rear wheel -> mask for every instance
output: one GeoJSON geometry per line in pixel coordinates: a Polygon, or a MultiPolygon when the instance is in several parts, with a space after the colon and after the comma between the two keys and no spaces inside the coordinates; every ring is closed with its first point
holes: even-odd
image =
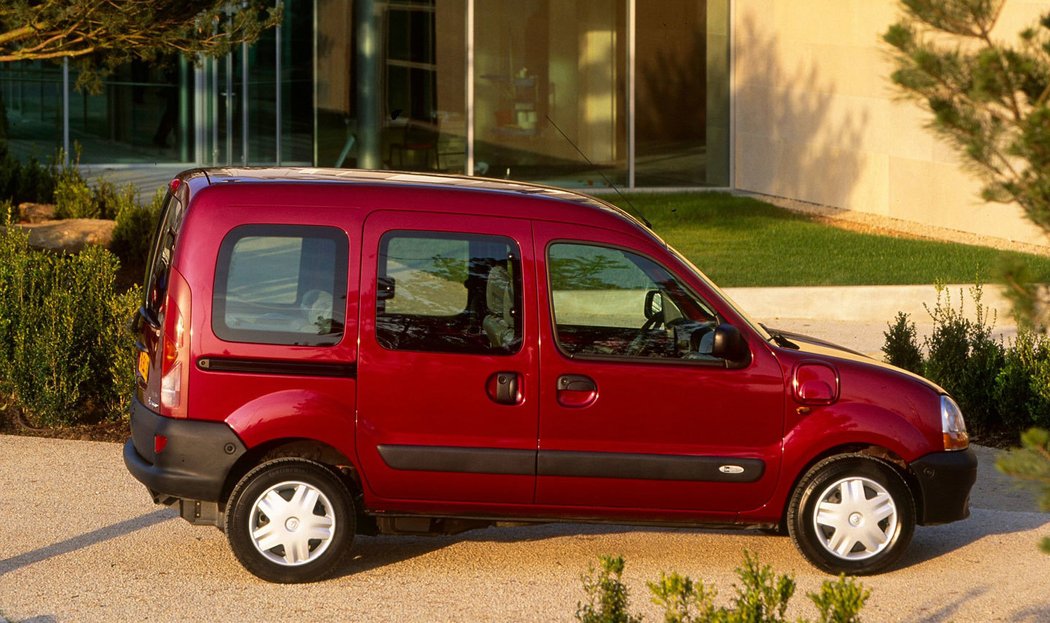
{"type": "Polygon", "coordinates": [[[898,560],[911,540],[915,523],[915,504],[909,487],[893,467],[878,459],[865,455],[847,455],[823,460],[808,471],[795,490],[788,509],[787,524],[790,535],[803,555],[816,566],[828,572],[863,575],[881,572],[898,560]]]}
{"type": "Polygon", "coordinates": [[[341,563],[351,544],[355,530],[355,514],[351,496],[342,479],[324,464],[297,458],[281,458],[262,464],[245,475],[233,490],[226,512],[226,533],[234,554],[247,570],[264,580],[282,583],[310,582],[325,578],[341,563]]]}

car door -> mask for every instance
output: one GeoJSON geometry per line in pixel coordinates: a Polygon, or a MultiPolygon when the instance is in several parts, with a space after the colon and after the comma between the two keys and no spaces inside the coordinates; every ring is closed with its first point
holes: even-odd
{"type": "Polygon", "coordinates": [[[434,510],[434,502],[481,504],[531,504],[534,492],[538,402],[534,271],[529,223],[519,220],[456,215],[384,211],[369,215],[364,226],[359,362],[358,452],[365,481],[379,498],[372,506],[386,510],[434,510]]]}
{"type": "Polygon", "coordinates": [[[779,473],[785,389],[779,367],[762,341],[751,332],[750,357],[731,366],[711,353],[715,327],[727,320],[743,324],[731,311],[713,305],[716,299],[696,275],[674,273],[673,262],[658,244],[609,233],[599,241],[579,239],[578,229],[538,222],[534,229],[541,275],[539,299],[549,305],[541,314],[541,396],[536,504],[565,507],[565,514],[587,514],[600,507],[606,515],[653,517],[654,513],[674,517],[686,513],[716,516],[759,507],[769,499],[779,473]]]}

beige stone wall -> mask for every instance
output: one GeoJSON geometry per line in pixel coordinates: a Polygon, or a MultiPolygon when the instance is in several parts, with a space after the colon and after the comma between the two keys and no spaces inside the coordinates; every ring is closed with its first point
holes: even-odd
{"type": "MultiPolygon", "coordinates": [[[[1024,219],[1018,207],[984,203],[979,197],[980,184],[962,168],[952,149],[923,127],[928,116],[917,104],[902,100],[888,79],[893,67],[888,47],[880,36],[899,15],[896,0],[734,0],[731,18],[734,38],[735,186],[739,189],[883,215],[1030,243],[1047,244],[1050,237],[1024,219]]],[[[1046,0],[1009,0],[998,30],[1010,38],[1048,9],[1046,0]]]]}

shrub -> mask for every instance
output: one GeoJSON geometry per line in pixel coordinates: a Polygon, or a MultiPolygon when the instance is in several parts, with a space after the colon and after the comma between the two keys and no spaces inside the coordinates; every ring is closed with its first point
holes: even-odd
{"type": "Polygon", "coordinates": [[[933,309],[927,308],[934,323],[933,333],[926,339],[928,354],[923,375],[940,385],[954,397],[967,417],[967,423],[974,431],[985,431],[998,426],[1003,419],[998,405],[988,399],[989,391],[993,386],[1003,364],[1005,350],[1002,344],[991,337],[994,316],[990,319],[982,300],[982,286],[978,283],[969,290],[975,306],[976,320],[966,319],[962,300],[957,309],[952,306],[950,294],[943,285],[937,285],[937,299],[933,309]]]}
{"type": "MultiPolygon", "coordinates": [[[[653,603],[662,608],[664,623],[784,623],[788,604],[796,589],[796,583],[791,575],[776,575],[770,566],[760,564],[754,555],[745,551],[745,562],[736,572],[741,581],[731,607],[715,607],[713,602],[717,591],[707,588],[702,582],[674,573],[662,573],[658,582],[647,582],[653,603]]],[[[623,557],[600,556],[600,570],[592,570],[583,579],[590,603],[577,605],[576,619],[583,622],[641,621],[640,617],[629,613],[628,591],[621,581],[624,564],[623,557]]],[[[820,623],[858,623],[860,612],[871,593],[852,578],[841,576],[835,582],[825,581],[819,593],[808,594],[820,613],[820,623]]]]}
{"type": "Polygon", "coordinates": [[[123,211],[137,206],[138,194],[133,184],[129,183],[118,189],[113,183],[103,178],[99,178],[92,192],[92,201],[98,214],[98,218],[114,220],[123,211]]]}
{"type": "Polygon", "coordinates": [[[819,623],[860,623],[860,612],[870,595],[870,590],[866,589],[854,579],[840,575],[836,582],[828,581],[823,582],[820,593],[807,595],[820,611],[819,623]]]}
{"type": "Polygon", "coordinates": [[[157,191],[148,207],[139,207],[135,201],[122,201],[116,214],[116,222],[110,247],[125,266],[144,269],[148,256],[151,239],[162,209],[164,194],[164,189],[157,191]]]}
{"type": "Polygon", "coordinates": [[[90,247],[78,255],[57,255],[29,250],[27,234],[10,226],[0,233],[0,381],[4,393],[13,398],[31,424],[43,426],[87,423],[122,417],[128,395],[134,381],[126,325],[139,299],[136,291],[118,293],[113,289],[119,261],[104,248],[90,247]]]}
{"type": "Polygon", "coordinates": [[[599,556],[599,569],[592,568],[589,575],[583,577],[584,588],[589,603],[577,603],[576,619],[583,623],[639,623],[641,619],[629,613],[628,607],[629,601],[628,589],[621,579],[625,563],[623,557],[599,556]]]}
{"type": "Polygon", "coordinates": [[[24,164],[9,154],[6,144],[0,140],[0,198],[11,201],[14,206],[24,202],[49,203],[53,200],[55,185],[55,174],[54,167],[41,165],[35,158],[31,158],[28,162],[24,164]]]}
{"type": "Polygon", "coordinates": [[[939,287],[937,301],[933,309],[928,310],[934,322],[934,331],[923,341],[928,353],[925,359],[917,344],[914,325],[906,314],[900,313],[885,335],[886,339],[883,349],[889,363],[919,372],[944,388],[956,398],[972,431],[984,433],[1001,432],[1015,433],[1032,426],[1050,427],[1050,337],[1036,332],[1031,325],[1021,325],[1013,343],[1004,344],[992,338],[992,324],[981,301],[981,288],[978,284],[970,292],[977,311],[975,321],[964,318],[962,305],[954,309],[947,293],[939,287]]]}
{"type": "Polygon", "coordinates": [[[903,312],[899,312],[893,324],[889,325],[889,330],[884,333],[885,341],[882,351],[886,357],[886,361],[892,365],[919,374],[923,373],[923,358],[917,340],[917,333],[915,323],[911,321],[909,315],[903,312]]]}
{"type": "MultiPolygon", "coordinates": [[[[75,218],[100,218],[99,206],[95,202],[91,189],[82,175],[79,168],[80,149],[78,145],[75,150],[75,155],[68,164],[62,165],[58,170],[54,195],[56,217],[60,219],[75,218]]],[[[64,160],[64,154],[60,150],[58,161],[64,160]]]]}

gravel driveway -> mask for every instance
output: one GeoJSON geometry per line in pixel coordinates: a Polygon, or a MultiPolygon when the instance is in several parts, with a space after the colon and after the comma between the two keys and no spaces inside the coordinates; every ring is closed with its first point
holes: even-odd
{"type": "MultiPolygon", "coordinates": [[[[438,621],[570,621],[582,596],[580,577],[601,553],[623,554],[627,560],[626,577],[635,607],[650,621],[660,620],[644,585],[664,570],[688,574],[720,589],[719,602],[733,594],[734,571],[747,548],[778,571],[794,573],[800,587],[789,616],[813,616],[817,613],[803,595],[828,578],[804,562],[787,538],[740,532],[554,524],[481,530],[453,537],[359,537],[353,561],[337,579],[306,586],[274,586],[258,580],[239,567],[219,530],[189,526],[168,509],[153,506],[144,489],[124,470],[119,444],[0,436],[0,615],[11,621],[209,621],[213,620],[438,621]]],[[[944,526],[918,529],[901,569],[862,581],[874,592],[864,611],[865,621],[1050,621],[1050,556],[1037,552],[1037,541],[1050,532],[1050,515],[1036,512],[1033,492],[1018,489],[991,467],[995,451],[979,448],[982,464],[970,520],[944,526]]]]}

